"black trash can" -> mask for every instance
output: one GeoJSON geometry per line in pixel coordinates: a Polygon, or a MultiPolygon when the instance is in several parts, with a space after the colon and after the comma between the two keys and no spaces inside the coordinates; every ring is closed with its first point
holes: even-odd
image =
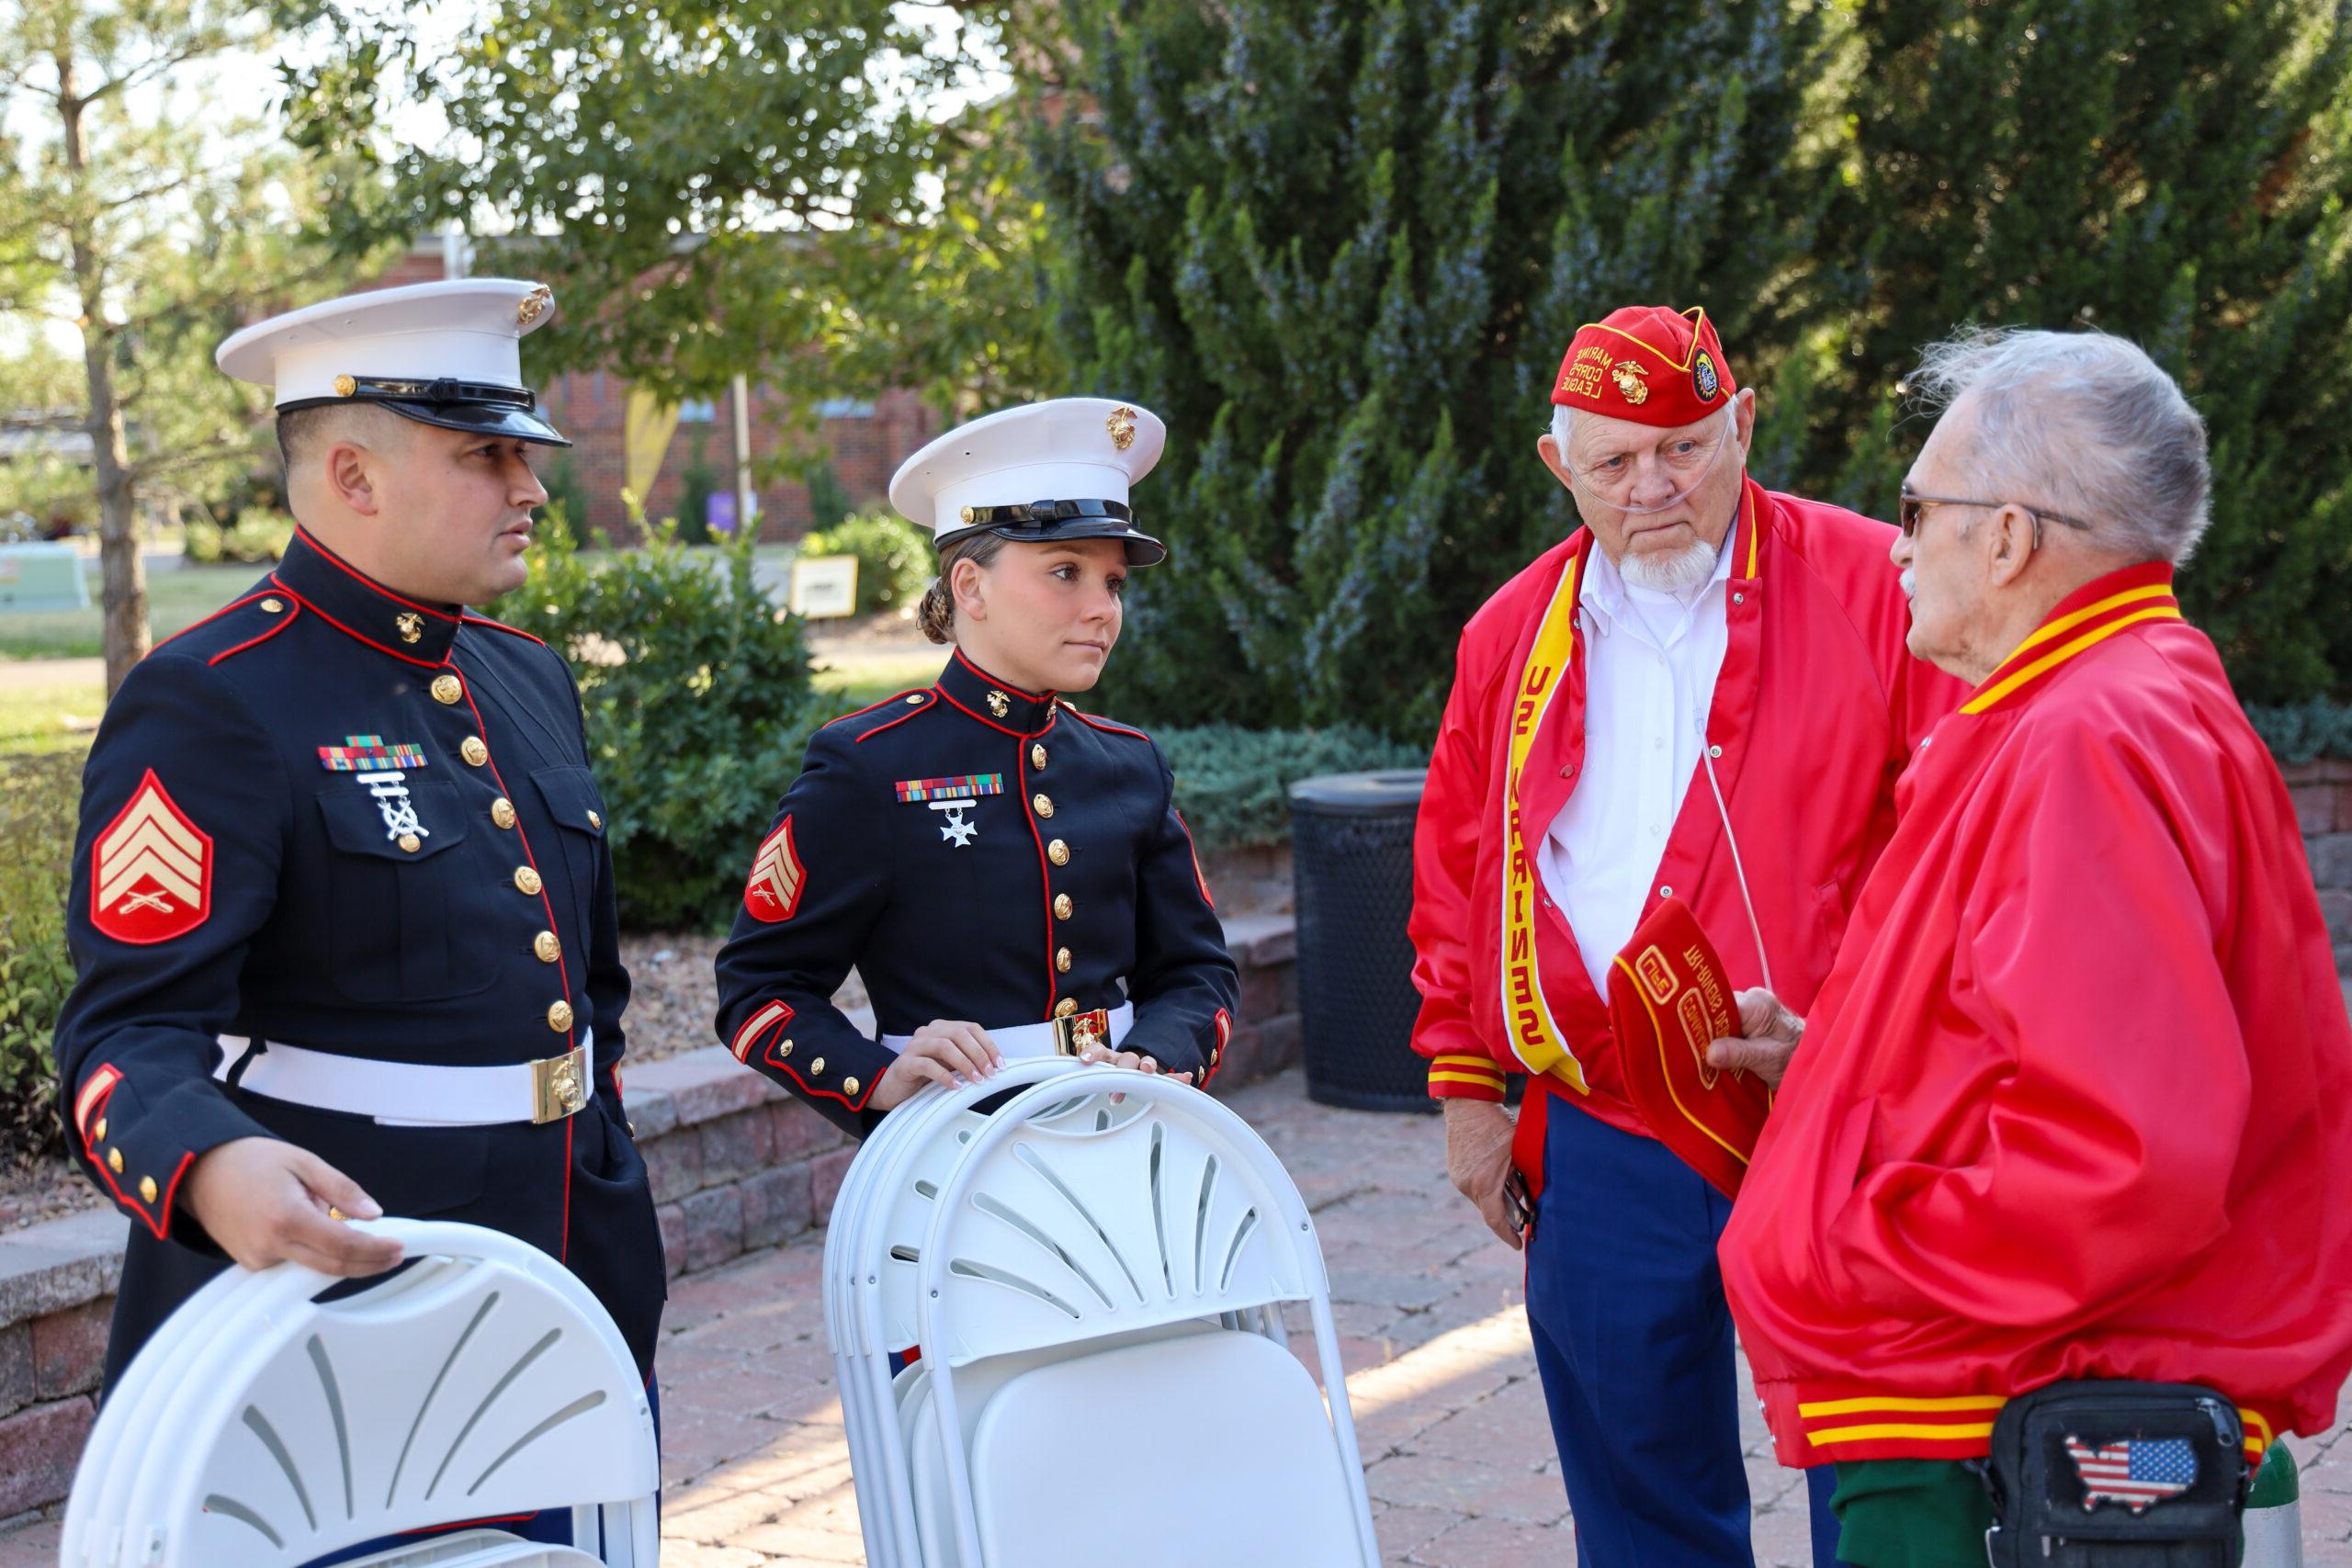
{"type": "Polygon", "coordinates": [[[1298,984],[1307,1095],[1320,1103],[1362,1110],[1432,1111],[1438,1108],[1426,1090],[1427,1065],[1408,1045],[1420,999],[1410,980],[1414,954],[1406,931],[1412,900],[1412,857],[1415,820],[1425,785],[1425,770],[1396,770],[1313,777],[1291,785],[1298,984]]]}

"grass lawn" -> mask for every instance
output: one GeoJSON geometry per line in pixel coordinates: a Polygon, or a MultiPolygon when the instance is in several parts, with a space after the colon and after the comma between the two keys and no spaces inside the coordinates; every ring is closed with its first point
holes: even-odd
{"type": "Polygon", "coordinates": [[[85,682],[49,682],[28,685],[0,684],[0,754],[42,752],[86,748],[92,739],[94,723],[104,708],[102,682],[95,680],[85,682]]]}
{"type": "MultiPolygon", "coordinates": [[[[266,569],[256,564],[184,568],[151,573],[147,579],[152,637],[159,641],[206,617],[258,580],[266,569]]],[[[0,614],[0,659],[44,659],[97,657],[103,653],[101,613],[97,605],[98,583],[91,581],[92,606],[83,610],[0,614]]],[[[9,701],[7,694],[0,694],[0,704],[9,701]]]]}

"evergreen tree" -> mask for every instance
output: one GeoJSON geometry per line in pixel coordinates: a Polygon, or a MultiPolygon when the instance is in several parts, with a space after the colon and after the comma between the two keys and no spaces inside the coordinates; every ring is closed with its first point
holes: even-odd
{"type": "Polygon", "coordinates": [[[2352,627],[2323,607],[2341,602],[2352,566],[2352,231],[2346,210],[2352,8],[2336,0],[1868,0],[1842,39],[1843,178],[1823,230],[1820,286],[1845,301],[1838,319],[1809,338],[1778,388],[1784,418],[1804,418],[1802,477],[1825,497],[1884,515],[1927,426],[1904,418],[1900,382],[1921,345],[1962,323],[2063,329],[2090,325],[2136,340],[2180,379],[2211,424],[2214,525],[2180,585],[2193,616],[2217,637],[2246,699],[2278,702],[2342,688],[2332,670],[2352,670],[2352,627]]]}
{"type": "Polygon", "coordinates": [[[1146,524],[1166,530],[1175,561],[1137,578],[1111,702],[1152,721],[1292,725],[1358,720],[1416,738],[1431,731],[1462,622],[1510,573],[1576,525],[1571,502],[1535,459],[1557,362],[1577,325],[1624,302],[1705,303],[1722,325],[1743,375],[1753,375],[1746,344],[1789,342],[1818,309],[1800,265],[1830,186],[1803,132],[1816,33],[1815,8],[1777,0],[1647,0],[1642,7],[1471,0],[1245,0],[1212,8],[1183,0],[1075,0],[1068,17],[1078,56],[1065,86],[1096,112],[1062,116],[1038,136],[1037,159],[1054,237],[1060,328],[1084,389],[1143,401],[1170,421],[1170,450],[1138,498],[1146,524]]]}

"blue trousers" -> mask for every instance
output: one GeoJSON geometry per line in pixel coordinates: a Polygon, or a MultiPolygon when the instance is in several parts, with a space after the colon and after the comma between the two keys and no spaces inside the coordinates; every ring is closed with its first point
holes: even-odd
{"type": "MultiPolygon", "coordinates": [[[[1584,1568],[1753,1568],[1749,1498],[1739,1434],[1734,1333],[1715,1253],[1731,1203],[1659,1143],[1623,1133],[1562,1101],[1553,1103],[1545,1125],[1544,1179],[1527,1250],[1527,1313],[1584,1568]]],[[[1827,1505],[1834,1479],[1826,1466],[1807,1472],[1815,1568],[1836,1568],[1837,1525],[1827,1505]]]]}

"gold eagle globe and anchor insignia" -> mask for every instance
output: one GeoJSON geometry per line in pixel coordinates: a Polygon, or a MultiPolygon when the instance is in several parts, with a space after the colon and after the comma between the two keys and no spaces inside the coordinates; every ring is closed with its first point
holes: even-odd
{"type": "Polygon", "coordinates": [[[1105,424],[1113,444],[1117,450],[1125,451],[1133,445],[1136,429],[1136,410],[1123,404],[1115,408],[1106,419],[1105,424]]]}
{"type": "Polygon", "coordinates": [[[527,326],[537,321],[552,305],[552,290],[548,285],[537,285],[517,303],[516,313],[518,324],[527,326]]]}
{"type": "Polygon", "coordinates": [[[421,615],[412,612],[403,612],[395,616],[395,625],[400,636],[404,642],[413,644],[423,640],[424,624],[421,615]]]}
{"type": "Polygon", "coordinates": [[[1637,406],[1646,401],[1650,391],[1643,378],[1648,374],[1647,369],[1637,361],[1628,359],[1611,367],[1609,373],[1619,391],[1628,403],[1637,406]]]}
{"type": "Polygon", "coordinates": [[[1009,716],[1011,705],[1010,698],[1001,690],[991,690],[986,696],[986,703],[992,715],[1000,720],[1009,716]]]}

